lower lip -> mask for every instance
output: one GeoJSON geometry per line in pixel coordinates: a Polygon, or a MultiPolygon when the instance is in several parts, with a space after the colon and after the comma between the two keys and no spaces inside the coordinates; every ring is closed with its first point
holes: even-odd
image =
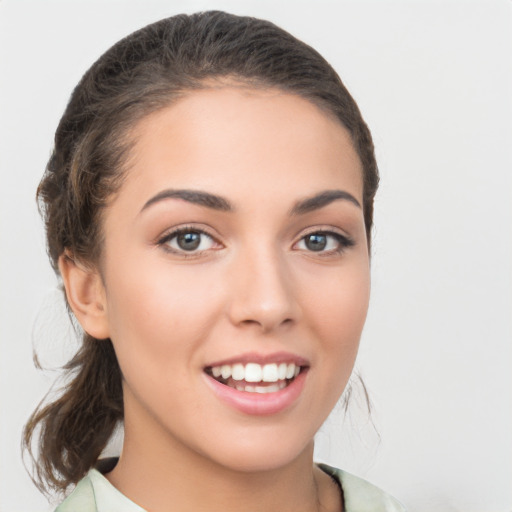
{"type": "Polygon", "coordinates": [[[288,408],[294,404],[299,397],[303,389],[307,373],[307,371],[302,371],[288,386],[278,391],[264,394],[241,391],[221,383],[205,373],[204,375],[208,384],[218,398],[231,407],[245,414],[254,415],[269,415],[276,414],[288,408]]]}

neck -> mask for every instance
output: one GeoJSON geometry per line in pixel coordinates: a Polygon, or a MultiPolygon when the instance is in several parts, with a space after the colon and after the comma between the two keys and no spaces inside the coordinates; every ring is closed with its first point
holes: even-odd
{"type": "Polygon", "coordinates": [[[342,507],[339,491],[333,481],[313,464],[313,444],[312,440],[295,459],[283,466],[260,469],[256,471],[240,471],[217,463],[180,444],[169,440],[165,443],[153,436],[140,437],[133,429],[125,427],[125,437],[123,452],[117,465],[107,476],[111,483],[136,504],[151,512],[161,512],[171,510],[178,512],[194,511],[223,512],[237,512],[242,509],[246,512],[267,512],[274,509],[283,512],[295,512],[340,511],[342,507]]]}

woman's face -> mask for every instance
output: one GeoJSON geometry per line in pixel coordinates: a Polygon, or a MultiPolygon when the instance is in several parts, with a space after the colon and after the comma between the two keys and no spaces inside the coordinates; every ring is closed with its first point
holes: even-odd
{"type": "Polygon", "coordinates": [[[241,471],[272,469],[288,463],[310,448],[313,437],[342,393],[352,369],[367,310],[370,284],[368,252],[362,206],[362,169],[346,129],[307,100],[283,92],[226,86],[192,93],[166,109],[151,115],[135,126],[133,148],[126,180],[104,215],[105,240],[102,271],[106,320],[124,378],[126,444],[149,453],[192,456],[241,471]]]}

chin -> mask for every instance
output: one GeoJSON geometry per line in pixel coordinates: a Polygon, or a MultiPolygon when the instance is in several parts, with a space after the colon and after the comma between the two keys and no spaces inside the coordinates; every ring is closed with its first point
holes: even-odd
{"type": "Polygon", "coordinates": [[[274,435],[270,434],[243,437],[239,435],[236,437],[232,436],[227,444],[222,448],[219,442],[216,447],[215,453],[205,453],[204,455],[217,464],[229,470],[241,473],[254,473],[272,471],[288,466],[299,459],[308,458],[312,461],[313,453],[313,438],[308,437],[306,441],[297,439],[294,435],[283,435],[275,431],[274,435]]]}

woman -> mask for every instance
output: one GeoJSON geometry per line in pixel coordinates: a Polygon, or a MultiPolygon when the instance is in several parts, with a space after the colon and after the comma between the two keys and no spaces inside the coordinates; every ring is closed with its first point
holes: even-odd
{"type": "Polygon", "coordinates": [[[215,12],[169,18],[144,28],[119,42],[92,66],[75,90],[56,133],[55,148],[38,191],[46,223],[49,253],[55,270],[62,278],[69,307],[84,330],[83,347],[67,367],[72,376],[61,397],[34,413],[26,427],[25,442],[29,447],[36,428],[41,428],[37,475],[41,488],[65,489],[78,485],[57,510],[185,510],[250,508],[256,510],[403,510],[398,502],[368,483],[334,468],[313,465],[313,437],[345,389],[353,366],[369,301],[369,253],[374,197],[379,179],[370,135],[356,105],[334,71],[318,53],[269,22],[215,12]],[[124,443],[120,459],[97,462],[118,423],[124,426],[124,443]]]}

